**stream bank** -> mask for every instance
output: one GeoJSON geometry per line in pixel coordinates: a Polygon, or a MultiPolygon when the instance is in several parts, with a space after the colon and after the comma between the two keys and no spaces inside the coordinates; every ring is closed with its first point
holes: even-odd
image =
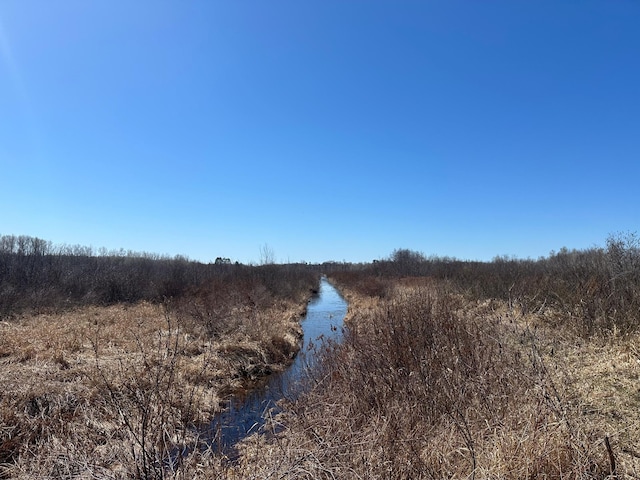
{"type": "Polygon", "coordinates": [[[224,411],[216,415],[208,427],[206,433],[206,441],[217,451],[234,457],[233,446],[245,437],[261,430],[269,416],[280,412],[278,402],[283,399],[294,400],[298,393],[305,371],[314,365],[316,350],[313,346],[326,340],[339,341],[343,334],[343,323],[347,310],[347,302],[326,278],[322,276],[318,293],[309,300],[305,317],[301,323],[303,331],[302,347],[292,363],[286,370],[269,375],[264,385],[250,392],[245,397],[230,399],[224,411]]]}

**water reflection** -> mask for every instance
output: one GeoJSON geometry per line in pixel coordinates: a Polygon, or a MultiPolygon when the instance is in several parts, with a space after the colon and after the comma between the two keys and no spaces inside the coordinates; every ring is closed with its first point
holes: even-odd
{"type": "Polygon", "coordinates": [[[240,401],[230,401],[226,410],[215,417],[211,423],[207,437],[208,443],[213,446],[214,450],[233,455],[233,445],[245,437],[261,429],[269,416],[278,413],[279,409],[277,402],[284,398],[295,400],[301,387],[301,377],[305,370],[313,367],[316,350],[313,346],[326,340],[340,341],[343,331],[343,322],[347,309],[347,303],[324,276],[321,280],[319,292],[309,302],[306,315],[302,322],[304,337],[304,345],[291,366],[285,371],[271,375],[264,387],[253,392],[240,401]]]}

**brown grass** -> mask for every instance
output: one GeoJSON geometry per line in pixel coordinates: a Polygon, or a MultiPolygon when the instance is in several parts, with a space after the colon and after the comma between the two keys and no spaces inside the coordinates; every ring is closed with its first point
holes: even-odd
{"type": "Polygon", "coordinates": [[[210,450],[178,450],[198,444],[197,426],[220,408],[220,400],[253,385],[269,369],[282,368],[295,351],[299,338],[300,301],[268,301],[266,292],[258,287],[250,291],[248,302],[223,303],[233,292],[203,295],[168,309],[143,302],[132,306],[88,307],[64,314],[27,316],[0,325],[0,478],[249,478],[522,479],[573,479],[640,478],[640,334],[576,335],[574,321],[563,322],[563,314],[550,308],[526,310],[502,300],[471,300],[446,282],[427,278],[377,279],[365,282],[354,276],[355,286],[344,280],[340,285],[349,302],[348,332],[343,344],[324,347],[322,367],[309,375],[309,391],[266,425],[279,428],[277,434],[248,437],[239,447],[242,456],[233,464],[210,450]],[[165,462],[172,451],[176,460],[172,467],[165,462]]]}
{"type": "Polygon", "coordinates": [[[241,307],[228,310],[234,328],[215,338],[209,335],[205,326],[182,311],[148,303],[102,307],[87,307],[61,314],[26,316],[0,325],[0,478],[162,478],[182,475],[187,478],[226,469],[215,455],[194,452],[178,461],[173,472],[166,464],[167,458],[186,446],[197,444],[197,425],[208,422],[225,397],[250,387],[258,376],[283,367],[299,346],[301,305],[290,301],[279,300],[259,310],[241,307]]]}
{"type": "Polygon", "coordinates": [[[329,347],[323,368],[311,377],[309,393],[276,421],[285,423],[286,431],[270,440],[257,436],[244,441],[242,466],[249,478],[385,478],[389,479],[442,478],[547,478],[570,479],[638,478],[639,365],[638,337],[586,340],[557,325],[552,328],[542,313],[525,315],[501,301],[470,302],[443,284],[424,279],[406,279],[386,284],[384,297],[363,295],[360,290],[343,285],[350,303],[350,333],[342,346],[329,347]],[[605,438],[609,438],[616,469],[614,473],[605,438]]]}
{"type": "Polygon", "coordinates": [[[621,336],[593,337],[587,340],[570,335],[562,335],[560,331],[543,326],[538,328],[541,348],[545,362],[553,368],[552,373],[558,384],[563,386],[563,395],[576,421],[589,432],[590,440],[599,451],[606,451],[605,437],[609,438],[620,478],[640,478],[640,334],[621,336]]]}

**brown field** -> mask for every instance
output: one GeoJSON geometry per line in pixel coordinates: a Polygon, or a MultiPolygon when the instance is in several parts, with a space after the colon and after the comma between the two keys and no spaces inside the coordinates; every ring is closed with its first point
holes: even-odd
{"type": "Polygon", "coordinates": [[[640,478],[640,335],[581,338],[570,328],[559,325],[552,311],[525,314],[502,300],[472,302],[443,284],[424,278],[386,281],[383,298],[361,294],[372,289],[372,285],[342,286],[350,303],[350,333],[342,347],[329,349],[329,359],[314,379],[314,388],[280,419],[288,428],[271,442],[257,436],[244,441],[242,467],[255,478],[433,478],[519,479],[524,478],[640,478]]]}
{"type": "MultiPolygon", "coordinates": [[[[274,370],[286,367],[300,346],[300,317],[319,276],[317,266],[299,265],[208,265],[163,259],[56,254],[15,250],[21,239],[8,238],[0,266],[0,478],[41,479],[279,478],[284,479],[640,479],[640,240],[634,234],[608,239],[606,248],[559,252],[535,261],[498,258],[491,262],[468,262],[425,257],[416,252],[398,250],[387,260],[365,265],[330,264],[330,277],[350,303],[343,343],[321,346],[319,368],[307,374],[308,390],[265,425],[266,435],[253,435],[239,443],[239,458],[228,458],[203,443],[202,431],[227,397],[242,394],[274,370]]],[[[22,243],[41,245],[28,237],[22,243]]]]}
{"type": "Polygon", "coordinates": [[[297,349],[301,332],[299,322],[305,304],[281,301],[264,310],[236,309],[226,320],[235,327],[214,339],[193,317],[146,302],[133,305],[91,306],[56,314],[26,315],[0,324],[0,478],[158,478],[168,475],[161,463],[170,450],[197,442],[192,427],[207,422],[220,407],[221,400],[248,387],[267,371],[282,368],[297,349]]]}
{"type": "Polygon", "coordinates": [[[267,370],[281,368],[299,343],[301,304],[280,302],[265,310],[236,308],[227,319],[235,327],[213,338],[191,312],[149,303],[79,308],[65,313],[29,315],[0,323],[0,426],[2,477],[7,478],[591,478],[615,478],[640,478],[640,334],[585,338],[562,326],[552,310],[524,314],[501,300],[471,302],[439,281],[406,278],[401,280],[368,280],[364,291],[384,292],[383,298],[341,285],[350,304],[347,322],[351,331],[343,346],[327,351],[331,358],[314,379],[316,388],[274,421],[285,423],[286,431],[270,439],[255,435],[242,442],[240,459],[234,464],[210,451],[188,453],[171,469],[162,463],[171,450],[198,442],[193,427],[210,419],[224,398],[248,387],[267,370]]]}

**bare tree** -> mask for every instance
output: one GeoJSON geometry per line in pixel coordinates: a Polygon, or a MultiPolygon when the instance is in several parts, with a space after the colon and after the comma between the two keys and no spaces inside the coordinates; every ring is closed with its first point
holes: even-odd
{"type": "Polygon", "coordinates": [[[260,247],[260,265],[269,265],[275,263],[275,253],[272,247],[266,243],[260,247]]]}

